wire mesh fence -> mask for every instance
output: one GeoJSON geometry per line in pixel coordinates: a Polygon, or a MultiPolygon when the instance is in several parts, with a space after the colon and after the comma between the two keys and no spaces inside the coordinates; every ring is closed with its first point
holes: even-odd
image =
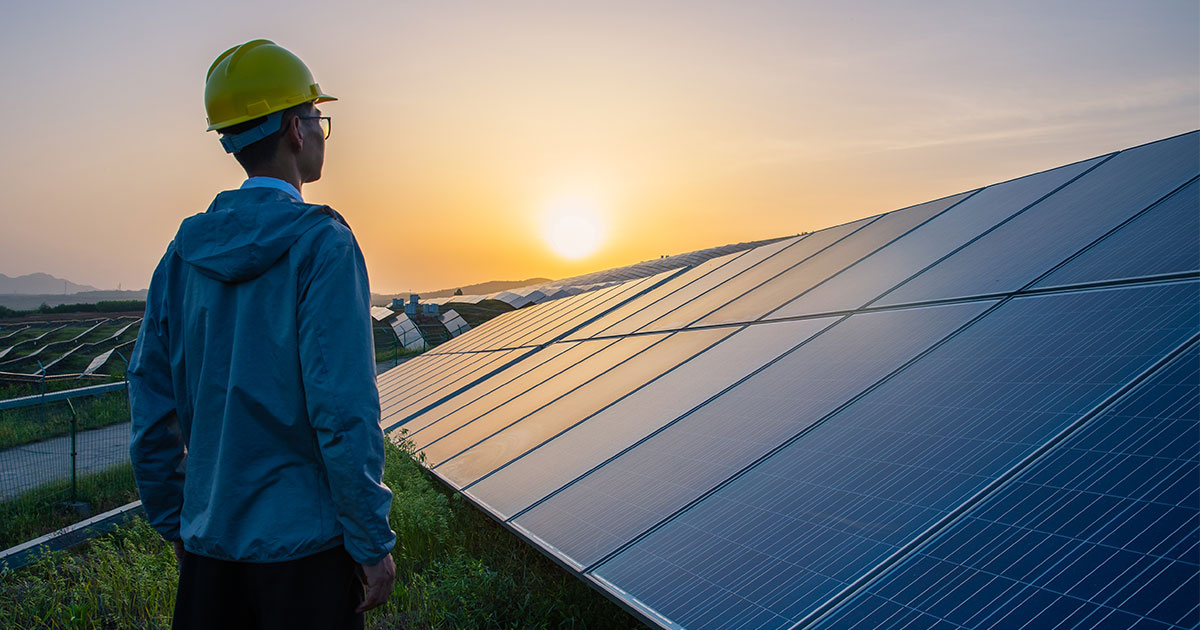
{"type": "Polygon", "coordinates": [[[136,487],[128,454],[130,430],[127,388],[124,382],[65,391],[49,392],[0,401],[0,550],[63,527],[91,514],[136,500],[136,487]]]}

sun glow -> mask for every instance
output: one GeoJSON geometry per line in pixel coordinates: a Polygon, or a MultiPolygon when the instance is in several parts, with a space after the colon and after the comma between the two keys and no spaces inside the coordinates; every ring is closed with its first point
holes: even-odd
{"type": "Polygon", "coordinates": [[[604,235],[604,227],[602,218],[596,203],[590,200],[577,198],[563,198],[547,204],[542,224],[542,235],[546,242],[554,252],[567,259],[581,259],[595,252],[602,243],[604,235]]]}

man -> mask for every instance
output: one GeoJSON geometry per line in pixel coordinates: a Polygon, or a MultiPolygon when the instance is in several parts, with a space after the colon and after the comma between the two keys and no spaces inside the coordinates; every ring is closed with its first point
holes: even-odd
{"type": "Polygon", "coordinates": [[[186,219],[155,270],[147,296],[146,312],[128,372],[133,420],[130,453],[146,513],[153,527],[174,544],[181,571],[175,611],[175,628],[362,628],[362,612],[387,601],[396,572],[389,552],[396,541],[387,521],[392,493],[382,484],[383,451],[370,324],[368,279],[361,251],[345,221],[333,209],[303,202],[301,185],[320,179],[329,125],[315,105],[336,99],[322,92],[301,60],[268,40],[254,40],[224,52],[209,69],[204,96],[210,129],[220,131],[222,144],[241,164],[249,177],[240,189],[219,193],[206,212],[186,219]]]}

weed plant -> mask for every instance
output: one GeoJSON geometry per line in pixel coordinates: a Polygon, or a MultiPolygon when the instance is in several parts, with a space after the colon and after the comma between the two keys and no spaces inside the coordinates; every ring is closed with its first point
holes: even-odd
{"type": "MultiPolygon", "coordinates": [[[[66,401],[56,401],[47,404],[43,421],[41,404],[0,411],[0,450],[24,444],[70,434],[72,418],[71,410],[66,401]]],[[[77,429],[82,431],[130,421],[130,415],[125,391],[114,391],[98,396],[71,399],[78,416],[77,429]]]]}
{"type": "MultiPolygon", "coordinates": [[[[398,540],[392,554],[397,566],[397,580],[391,599],[382,607],[366,614],[366,627],[373,629],[477,629],[642,628],[639,622],[434,480],[412,457],[409,444],[386,445],[385,481],[394,492],[390,521],[398,540]]],[[[141,518],[134,523],[73,552],[58,552],[22,570],[0,574],[0,627],[18,629],[169,628],[177,575],[170,549],[141,518]]]]}
{"type": "MultiPolygon", "coordinates": [[[[0,503],[0,549],[6,549],[78,522],[81,515],[61,503],[70,498],[70,479],[64,479],[22,494],[14,499],[0,503]]],[[[95,515],[137,500],[137,492],[131,463],[125,463],[100,472],[80,475],[77,480],[77,500],[89,503],[95,515]]],[[[0,622],[0,628],[10,627],[0,622]]]]}

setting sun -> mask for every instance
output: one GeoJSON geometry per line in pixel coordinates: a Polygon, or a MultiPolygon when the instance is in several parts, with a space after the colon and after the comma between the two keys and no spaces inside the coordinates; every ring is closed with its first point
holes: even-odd
{"type": "Polygon", "coordinates": [[[584,258],[597,250],[603,241],[604,226],[597,205],[590,200],[574,198],[556,200],[548,204],[543,219],[542,235],[552,250],[564,258],[573,259],[584,258]]]}

